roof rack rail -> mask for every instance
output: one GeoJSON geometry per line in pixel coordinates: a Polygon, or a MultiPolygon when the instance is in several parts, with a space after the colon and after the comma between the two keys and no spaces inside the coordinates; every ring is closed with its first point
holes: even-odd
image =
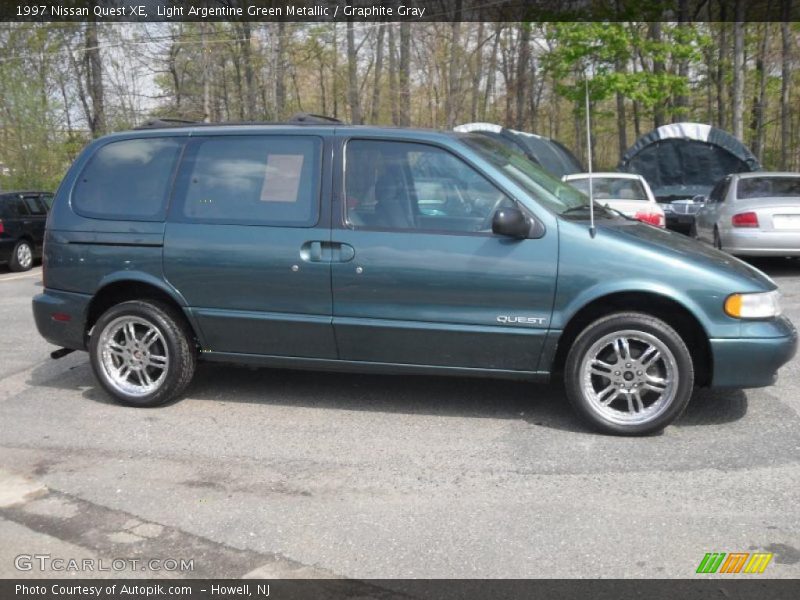
{"type": "Polygon", "coordinates": [[[201,123],[198,121],[176,118],[155,118],[147,121],[141,125],[135,128],[135,130],[155,129],[159,128],[182,127],[192,126],[201,123]]]}
{"type": "Polygon", "coordinates": [[[298,112],[287,119],[286,124],[343,124],[343,121],[333,117],[328,116],[302,112],[298,112]]]}

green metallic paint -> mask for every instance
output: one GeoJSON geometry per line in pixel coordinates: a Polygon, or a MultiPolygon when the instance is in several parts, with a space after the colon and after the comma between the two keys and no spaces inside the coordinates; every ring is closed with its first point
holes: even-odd
{"type": "Polygon", "coordinates": [[[744,322],[725,316],[721,306],[729,293],[775,290],[774,282],[748,265],[677,234],[628,220],[598,221],[596,236],[589,235],[588,220],[559,218],[453,135],[429,131],[346,127],[237,126],[127,132],[93,141],[75,162],[62,183],[50,214],[45,255],[47,289],[33,300],[37,328],[50,343],[81,349],[90,298],[107,285],[128,281],[153,285],[175,299],[197,331],[205,358],[291,367],[405,373],[432,373],[541,379],[548,374],[562,332],[581,307],[610,295],[627,292],[648,293],[674,300],[695,316],[709,338],[713,356],[715,386],[768,386],[776,369],[794,355],[798,335],[786,319],[744,322]],[[319,223],[314,227],[285,228],[237,225],[203,225],[174,222],[110,221],[80,217],[71,208],[71,193],[80,172],[95,150],[108,142],[141,137],[240,135],[266,134],[317,135],[325,140],[319,223]],[[447,149],[483,173],[542,224],[545,234],[539,239],[513,240],[492,235],[444,235],[352,230],[342,220],[342,151],[347,139],[364,137],[429,143],[447,149]],[[545,325],[498,323],[500,315],[545,318],[545,325]],[[53,321],[52,312],[66,312],[74,318],[67,323],[53,321]],[[336,244],[346,244],[354,251],[338,254],[336,244]]]}

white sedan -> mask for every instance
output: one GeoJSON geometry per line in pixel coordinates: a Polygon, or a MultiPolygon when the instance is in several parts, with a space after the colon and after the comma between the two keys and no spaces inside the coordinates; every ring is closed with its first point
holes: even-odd
{"type": "Polygon", "coordinates": [[[665,213],[655,198],[647,182],[641,175],[615,172],[599,172],[594,174],[580,173],[566,175],[561,179],[588,196],[590,192],[589,185],[590,176],[592,183],[592,196],[595,201],[618,211],[628,216],[652,225],[665,228],[665,213]]]}

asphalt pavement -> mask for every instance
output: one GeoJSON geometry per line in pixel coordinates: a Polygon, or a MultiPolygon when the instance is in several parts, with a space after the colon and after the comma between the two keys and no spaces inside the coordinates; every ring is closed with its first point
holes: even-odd
{"type": "MultiPolygon", "coordinates": [[[[317,577],[384,578],[612,577],[691,578],[706,552],[770,552],[775,555],[762,577],[800,578],[800,357],[785,366],[775,387],[742,391],[698,391],[682,419],[659,435],[642,438],[617,438],[588,432],[569,409],[560,386],[473,379],[316,373],[202,364],[184,400],[156,409],[131,409],[114,404],[95,383],[84,352],[51,361],[51,347],[36,334],[29,301],[41,286],[41,269],[19,275],[0,268],[0,577],[125,576],[154,577],[317,577]],[[25,558],[44,553],[53,558],[88,560],[95,571],[60,571],[25,558]]],[[[800,260],[768,260],[753,263],[773,277],[783,291],[785,312],[800,324],[800,260]]]]}

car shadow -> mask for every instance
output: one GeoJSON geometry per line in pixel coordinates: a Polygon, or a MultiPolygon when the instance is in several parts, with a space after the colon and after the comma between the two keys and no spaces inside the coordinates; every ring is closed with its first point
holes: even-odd
{"type": "MultiPolygon", "coordinates": [[[[440,416],[448,417],[520,420],[534,426],[570,432],[595,435],[594,431],[584,425],[570,407],[561,383],[538,383],[474,378],[408,375],[374,375],[259,368],[213,363],[200,363],[192,383],[182,398],[204,401],[263,404],[277,406],[440,416]]],[[[679,427],[719,424],[740,420],[747,413],[747,396],[740,390],[723,391],[697,390],[683,416],[674,424],[679,427]]],[[[72,366],[67,375],[55,376],[52,367],[41,366],[32,371],[30,385],[80,391],[86,400],[113,405],[113,400],[98,386],[87,361],[72,366]]],[[[164,406],[180,403],[180,399],[164,406]]]]}
{"type": "Polygon", "coordinates": [[[742,257],[745,261],[772,277],[790,277],[800,275],[800,257],[742,257]]]}

